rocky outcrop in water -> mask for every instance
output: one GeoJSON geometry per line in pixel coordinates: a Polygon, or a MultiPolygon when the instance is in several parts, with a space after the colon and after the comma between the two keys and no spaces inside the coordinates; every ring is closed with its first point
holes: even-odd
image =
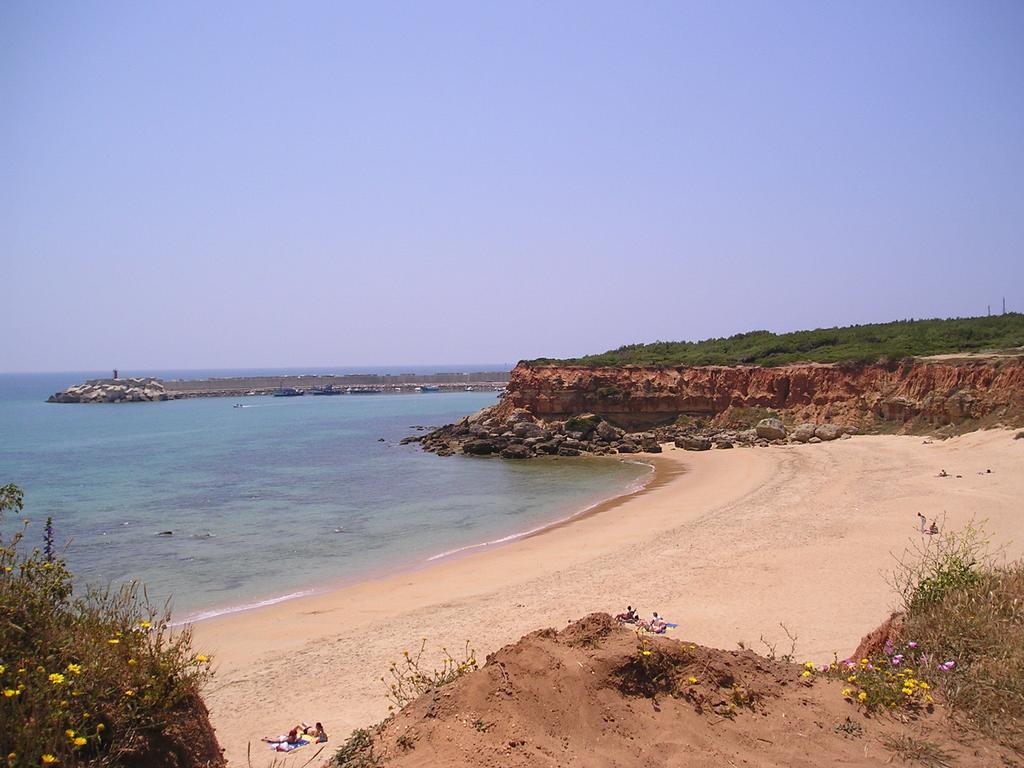
{"type": "Polygon", "coordinates": [[[161,401],[173,399],[173,395],[167,393],[162,381],[152,378],[131,378],[127,379],[108,379],[90,380],[83,384],[72,386],[63,391],[50,396],[47,401],[53,403],[113,403],[161,401]]]}

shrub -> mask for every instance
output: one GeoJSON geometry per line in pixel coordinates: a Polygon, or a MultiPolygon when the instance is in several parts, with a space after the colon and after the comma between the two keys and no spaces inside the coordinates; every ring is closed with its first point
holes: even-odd
{"type": "Polygon", "coordinates": [[[768,331],[756,331],[700,341],[658,342],[626,345],[603,353],[562,360],[544,358],[528,361],[533,365],[580,365],[597,367],[632,365],[660,366],[699,365],[756,365],[773,366],[802,361],[857,364],[900,360],[908,357],[1017,347],[1024,346],[1024,314],[1008,313],[1003,315],[969,318],[912,320],[775,334],[768,331]]]}
{"type": "Polygon", "coordinates": [[[916,636],[934,661],[945,660],[951,667],[950,674],[939,677],[938,688],[951,706],[974,722],[986,733],[1012,749],[1024,753],[1024,563],[1018,563],[986,569],[966,583],[946,590],[937,599],[918,603],[905,619],[903,634],[916,636]]]}
{"type": "Polygon", "coordinates": [[[444,647],[441,668],[428,669],[424,666],[423,657],[426,647],[426,637],[417,653],[413,655],[408,651],[403,651],[403,658],[398,662],[393,662],[389,668],[390,681],[382,676],[381,681],[385,684],[387,697],[392,703],[389,709],[400,709],[427,691],[441,687],[455,681],[463,675],[478,668],[475,651],[470,648],[468,640],[460,658],[453,657],[444,647]]]}
{"type": "MultiPolygon", "coordinates": [[[[193,654],[188,630],[171,633],[168,610],[156,611],[134,583],[117,590],[90,590],[81,599],[73,595],[71,576],[62,558],[54,553],[52,526],[48,520],[43,550],[24,551],[23,543],[28,521],[22,520],[21,528],[8,540],[0,536],[0,754],[6,755],[9,764],[28,765],[49,764],[103,766],[117,766],[146,751],[149,738],[159,735],[168,723],[173,710],[194,694],[208,673],[208,657],[193,654]]],[[[0,524],[7,513],[22,514],[23,496],[15,485],[0,487],[0,524]]]]}
{"type": "Polygon", "coordinates": [[[915,546],[898,559],[891,582],[901,600],[903,611],[912,613],[942,600],[946,592],[976,584],[984,572],[991,570],[993,558],[990,552],[990,540],[984,531],[983,524],[978,525],[971,523],[962,531],[945,532],[937,536],[929,537],[923,544],[915,546]]]}

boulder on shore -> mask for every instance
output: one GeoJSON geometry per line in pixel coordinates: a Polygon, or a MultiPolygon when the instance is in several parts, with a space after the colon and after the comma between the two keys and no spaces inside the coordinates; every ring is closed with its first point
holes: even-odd
{"type": "Polygon", "coordinates": [[[787,431],[782,421],[776,418],[767,418],[759,421],[755,428],[758,437],[770,440],[783,439],[787,436],[787,431]]]}
{"type": "Polygon", "coordinates": [[[675,438],[674,444],[678,448],[693,451],[703,451],[711,449],[712,443],[710,440],[704,438],[690,437],[675,438]]]}
{"type": "Polygon", "coordinates": [[[824,424],[818,426],[815,430],[815,436],[824,441],[829,441],[837,439],[843,434],[842,428],[834,424],[824,424]]]}
{"type": "Polygon", "coordinates": [[[531,455],[531,451],[527,446],[520,444],[514,444],[508,446],[500,452],[501,458],[508,459],[528,459],[531,455]]]}
{"type": "Polygon", "coordinates": [[[808,442],[815,434],[816,425],[809,423],[802,423],[795,428],[791,434],[791,436],[796,442],[804,443],[808,442]]]}

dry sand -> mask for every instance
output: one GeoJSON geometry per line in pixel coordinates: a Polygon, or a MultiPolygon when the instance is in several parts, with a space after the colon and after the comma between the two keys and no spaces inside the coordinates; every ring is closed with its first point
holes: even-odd
{"type": "MultiPolygon", "coordinates": [[[[217,675],[204,696],[231,765],[246,765],[247,743],[253,742],[253,766],[266,765],[272,756],[257,739],[281,732],[300,720],[325,722],[335,749],[351,730],[380,720],[388,711],[380,677],[405,649],[415,650],[425,636],[431,658],[440,657],[440,647],[460,648],[468,638],[481,657],[537,628],[557,627],[594,611],[618,612],[629,602],[648,616],[653,609],[680,625],[674,636],[708,646],[734,649],[740,640],[761,650],[760,635],[788,651],[780,621],[796,636],[798,657],[820,662],[851,653],[861,637],[883,620],[895,600],[886,580],[896,554],[920,540],[916,512],[942,519],[953,529],[980,518],[1011,558],[1024,555],[1024,440],[1014,441],[1012,431],[992,430],[925,444],[921,437],[865,436],[823,444],[702,452],[666,451],[657,461],[662,482],[577,521],[494,550],[330,592],[195,624],[196,647],[215,655],[217,675]]],[[[297,766],[311,757],[309,747],[286,759],[297,766]]]]}

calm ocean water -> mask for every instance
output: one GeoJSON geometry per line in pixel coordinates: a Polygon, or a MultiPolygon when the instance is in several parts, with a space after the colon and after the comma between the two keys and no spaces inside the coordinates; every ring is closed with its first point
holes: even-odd
{"type": "MultiPolygon", "coordinates": [[[[396,443],[417,425],[441,425],[495,402],[495,392],[288,398],[216,398],[119,405],[56,405],[43,402],[50,393],[102,373],[0,374],[0,483],[15,482],[25,491],[30,542],[41,541],[43,521],[53,516],[58,543],[72,541],[66,555],[80,583],[103,584],[135,579],[146,582],[151,599],[171,598],[178,619],[229,610],[384,571],[420,564],[442,553],[519,534],[567,516],[638,485],[650,470],[636,463],[585,459],[515,462],[436,456],[396,443]]],[[[175,372],[189,377],[286,372],[254,371],[175,372]]],[[[382,373],[416,372],[416,368],[374,369],[382,373]]],[[[148,371],[140,373],[169,376],[171,372],[148,371]]],[[[331,369],[344,374],[360,369],[331,369]]]]}

